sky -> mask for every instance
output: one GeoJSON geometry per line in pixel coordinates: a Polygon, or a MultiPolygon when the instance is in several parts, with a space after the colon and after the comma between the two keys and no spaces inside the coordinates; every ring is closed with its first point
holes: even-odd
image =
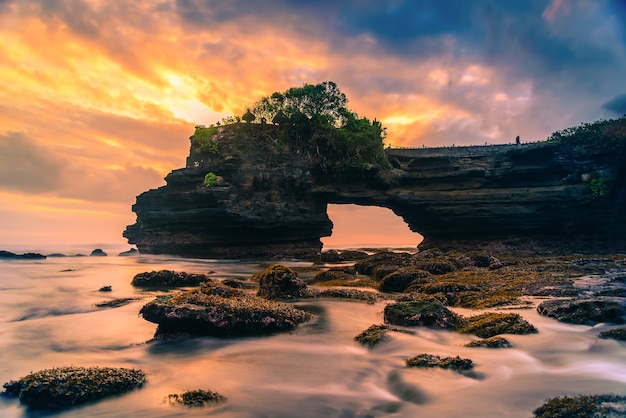
{"type": "MultiPolygon", "coordinates": [[[[121,231],[136,220],[131,208],[137,194],[166,184],[163,179],[171,170],[184,166],[195,124],[212,124],[232,114],[241,114],[260,97],[308,83],[334,81],[348,98],[348,107],[361,116],[379,119],[387,129],[386,143],[395,146],[439,146],[513,142],[518,134],[523,142],[543,140],[554,131],[587,122],[626,115],[626,0],[267,0],[254,2],[241,0],[0,0],[0,223],[0,248],[10,249],[10,245],[100,243],[126,244],[121,231]]],[[[370,214],[381,231],[372,231],[367,239],[414,240],[407,230],[390,233],[386,226],[399,223],[390,212],[382,215],[377,208],[356,212],[354,207],[332,206],[329,213],[344,238],[334,236],[337,246],[364,229],[360,219],[370,214]]]]}

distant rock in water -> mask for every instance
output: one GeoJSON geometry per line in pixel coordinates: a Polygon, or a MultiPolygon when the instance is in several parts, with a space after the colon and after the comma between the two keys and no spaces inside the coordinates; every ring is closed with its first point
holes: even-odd
{"type": "Polygon", "coordinates": [[[90,256],[107,256],[107,253],[105,252],[101,249],[97,248],[98,249],[94,249],[91,253],[90,256]]]}
{"type": "Polygon", "coordinates": [[[0,250],[0,259],[28,259],[33,260],[42,259],[46,259],[46,256],[38,253],[34,253],[30,252],[22,254],[18,254],[3,250],[0,250]]]}
{"type": "Polygon", "coordinates": [[[131,256],[138,255],[139,253],[137,249],[133,248],[129,249],[131,250],[121,252],[117,255],[120,256],[131,256]]]}
{"type": "Polygon", "coordinates": [[[51,253],[53,254],[48,254],[47,257],[55,258],[59,258],[66,257],[66,255],[62,253],[51,253]]]}

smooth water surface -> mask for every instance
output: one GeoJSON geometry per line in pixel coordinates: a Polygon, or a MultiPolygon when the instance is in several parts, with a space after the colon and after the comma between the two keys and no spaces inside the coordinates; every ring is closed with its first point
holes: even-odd
{"type": "MultiPolygon", "coordinates": [[[[255,417],[527,417],[549,397],[566,394],[626,394],[626,345],[612,340],[599,340],[596,335],[609,326],[570,326],[538,315],[535,310],[515,310],[539,329],[539,334],[524,336],[506,336],[515,346],[509,349],[466,348],[462,345],[476,337],[421,328],[411,328],[412,333],[392,333],[386,341],[372,349],[362,348],[352,339],[370,325],[383,322],[384,301],[376,304],[331,300],[303,301],[296,303],[317,314],[314,321],[300,326],[296,332],[265,337],[226,339],[192,337],[149,343],[157,326],[137,316],[142,305],[161,292],[130,287],[131,277],[140,272],[164,269],[201,273],[212,272],[212,278],[244,278],[263,269],[266,264],[185,259],[145,255],[133,257],[67,257],[42,260],[0,260],[0,384],[42,369],[64,366],[101,366],[139,368],[147,372],[147,385],[130,393],[57,413],[29,412],[14,399],[0,398],[0,417],[50,416],[67,417],[169,417],[186,416],[255,417]],[[421,353],[467,357],[475,362],[474,372],[464,375],[448,370],[406,369],[404,360],[421,353]],[[228,402],[215,407],[189,408],[169,404],[167,395],[195,389],[207,389],[226,395],[228,402]],[[95,303],[126,297],[140,298],[127,305],[115,308],[96,308],[95,303]],[[111,285],[113,292],[98,292],[99,287],[111,285]]],[[[304,280],[315,275],[315,269],[302,269],[304,280]]],[[[289,263],[295,267],[310,267],[310,263],[289,263]]],[[[478,312],[454,309],[465,316],[478,312]]]]}

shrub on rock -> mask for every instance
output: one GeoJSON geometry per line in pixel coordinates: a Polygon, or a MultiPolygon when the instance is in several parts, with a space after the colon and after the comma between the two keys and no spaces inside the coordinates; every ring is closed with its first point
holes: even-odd
{"type": "Polygon", "coordinates": [[[96,367],[89,368],[79,367],[61,367],[32,373],[16,381],[11,381],[3,385],[7,395],[19,397],[20,402],[34,409],[46,409],[57,410],[92,401],[109,396],[126,392],[143,385],[146,381],[144,371],[122,368],[96,367]]]}

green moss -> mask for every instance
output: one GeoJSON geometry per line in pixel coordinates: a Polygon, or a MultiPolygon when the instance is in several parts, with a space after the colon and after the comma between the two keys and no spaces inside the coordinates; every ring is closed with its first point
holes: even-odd
{"type": "Polygon", "coordinates": [[[32,373],[16,381],[11,381],[2,385],[8,395],[19,397],[20,402],[37,409],[61,409],[88,402],[116,394],[124,393],[142,385],[146,381],[144,371],[122,368],[96,367],[87,368],[81,367],[61,367],[32,373]]]}
{"type": "Polygon", "coordinates": [[[200,389],[183,392],[182,394],[172,394],[168,395],[170,402],[186,406],[195,407],[200,407],[214,405],[228,401],[226,397],[216,392],[200,389]]]}
{"type": "Polygon", "coordinates": [[[191,138],[192,147],[192,151],[202,154],[215,154],[219,153],[219,147],[214,137],[218,132],[218,128],[214,125],[207,127],[197,127],[194,134],[191,138]]]}

